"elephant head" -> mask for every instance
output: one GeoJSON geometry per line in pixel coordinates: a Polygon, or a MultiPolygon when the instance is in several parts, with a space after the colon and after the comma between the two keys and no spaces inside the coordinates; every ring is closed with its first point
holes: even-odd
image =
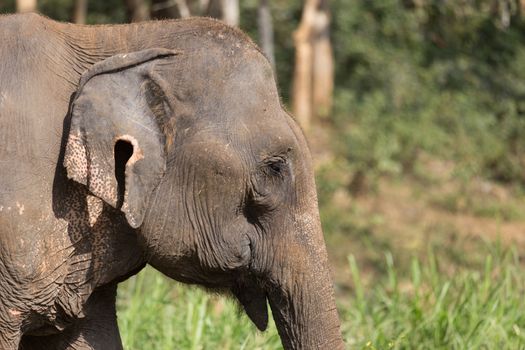
{"type": "Polygon", "coordinates": [[[212,33],[198,43],[187,43],[180,51],[150,49],[114,56],[96,64],[84,74],[71,108],[71,124],[64,161],[68,177],[87,186],[92,193],[122,212],[130,226],[135,229],[151,265],[173,279],[233,294],[258,328],[264,330],[267,324],[267,300],[271,307],[284,347],[291,349],[339,349],[343,346],[318,211],[312,164],[305,138],[296,123],[281,106],[271,66],[255,46],[241,34],[230,29],[229,33],[212,33]]]}

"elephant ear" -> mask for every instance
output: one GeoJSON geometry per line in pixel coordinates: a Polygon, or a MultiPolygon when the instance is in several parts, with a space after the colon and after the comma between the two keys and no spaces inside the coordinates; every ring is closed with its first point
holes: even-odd
{"type": "Polygon", "coordinates": [[[133,53],[113,56],[92,66],[82,77],[71,107],[71,124],[65,151],[64,164],[69,178],[87,186],[92,193],[114,207],[123,211],[129,224],[137,229],[142,223],[150,196],[166,170],[166,139],[172,137],[174,131],[171,122],[172,109],[166,95],[165,82],[159,77],[154,68],[159,62],[177,54],[173,51],[164,49],[149,49],[133,53]]]}

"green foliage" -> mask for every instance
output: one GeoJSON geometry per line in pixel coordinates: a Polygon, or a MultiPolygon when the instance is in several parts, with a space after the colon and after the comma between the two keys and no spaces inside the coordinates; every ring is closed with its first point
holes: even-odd
{"type": "MultiPolygon", "coordinates": [[[[124,1],[120,0],[112,0],[94,1],[88,1],[88,7],[87,24],[125,23],[126,21],[124,1]]],[[[43,14],[53,19],[60,21],[71,21],[74,5],[74,0],[37,0],[38,11],[43,14]]],[[[8,0],[4,2],[0,0],[0,13],[13,13],[16,11],[15,0],[8,0]]]]}
{"type": "Polygon", "coordinates": [[[11,13],[15,12],[15,1],[0,1],[0,14],[4,14],[11,13]]]}
{"type": "Polygon", "coordinates": [[[522,154],[525,148],[525,109],[523,103],[525,95],[525,23],[516,13],[511,19],[510,27],[502,28],[488,1],[458,2],[427,1],[418,6],[406,6],[410,3],[393,0],[377,2],[339,0],[334,2],[334,25],[333,36],[337,74],[334,120],[338,137],[336,148],[357,174],[364,172],[372,178],[385,174],[411,173],[421,152],[456,161],[459,173],[467,177],[479,175],[499,181],[524,183],[522,154]]]}
{"type": "Polygon", "coordinates": [[[504,200],[499,200],[492,198],[488,198],[478,195],[472,194],[467,191],[460,190],[449,193],[441,193],[432,197],[430,203],[439,208],[455,213],[466,213],[478,217],[496,218],[502,221],[519,221],[524,219],[523,206],[523,198],[518,197],[504,200]]]}

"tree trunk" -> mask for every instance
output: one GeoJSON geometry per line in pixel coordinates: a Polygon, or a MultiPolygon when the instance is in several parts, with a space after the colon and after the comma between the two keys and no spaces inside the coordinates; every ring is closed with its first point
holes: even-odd
{"type": "Polygon", "coordinates": [[[258,15],[258,28],[259,40],[261,48],[271,64],[275,73],[275,66],[274,43],[274,36],[272,18],[270,8],[267,0],[259,0],[258,15]]]}
{"type": "Polygon", "coordinates": [[[160,19],[179,18],[180,14],[174,0],[152,0],[151,11],[151,18],[156,19],[160,19]]]}
{"type": "Polygon", "coordinates": [[[207,4],[206,10],[204,14],[211,17],[219,19],[223,18],[222,17],[222,0],[209,0],[207,1],[203,1],[203,4],[207,4]]]}
{"type": "MultiPolygon", "coordinates": [[[[296,48],[294,75],[293,81],[292,104],[292,110],[303,130],[309,131],[312,113],[312,103],[311,99],[312,83],[312,58],[313,54],[312,46],[309,39],[310,35],[310,27],[303,25],[304,19],[299,28],[294,34],[295,50],[296,48]]],[[[306,17],[303,13],[303,19],[306,17]]]]}
{"type": "Polygon", "coordinates": [[[199,9],[199,15],[202,16],[208,14],[208,10],[210,5],[210,0],[200,0],[198,1],[199,9]]]}
{"type": "Polygon", "coordinates": [[[226,23],[232,26],[238,26],[239,24],[239,1],[237,0],[220,0],[221,2],[221,10],[222,14],[221,19],[226,23]]]}
{"type": "Polygon", "coordinates": [[[314,26],[315,36],[313,43],[314,60],[313,65],[313,97],[314,115],[320,118],[325,118],[329,116],[332,108],[332,101],[334,85],[334,65],[332,49],[330,39],[330,18],[327,0],[321,0],[319,10],[316,15],[314,26]]]}
{"type": "Polygon", "coordinates": [[[232,26],[239,26],[239,0],[200,0],[201,8],[206,10],[201,14],[204,15],[219,19],[228,24],[232,26]]]}
{"type": "Polygon", "coordinates": [[[37,9],[37,1],[35,0],[16,0],[16,4],[17,12],[21,13],[28,12],[35,12],[37,9]]]}
{"type": "Polygon", "coordinates": [[[498,0],[499,14],[499,19],[500,25],[505,31],[510,26],[511,14],[510,3],[506,0],[500,0],[499,2],[498,0]]]}
{"type": "Polygon", "coordinates": [[[186,18],[191,16],[190,10],[187,3],[186,4],[186,0],[175,0],[176,4],[178,8],[179,12],[181,18],[186,18]]]}
{"type": "Polygon", "coordinates": [[[157,19],[180,18],[185,18],[191,16],[190,10],[186,0],[152,0],[151,13],[151,17],[157,19]]]}
{"type": "Polygon", "coordinates": [[[301,21],[298,29],[294,32],[293,37],[296,49],[292,99],[292,109],[300,125],[305,131],[309,131],[312,115],[312,88],[313,78],[312,74],[313,58],[313,50],[311,42],[314,19],[318,0],[306,0],[303,10],[301,21]]]}
{"type": "Polygon", "coordinates": [[[86,22],[87,13],[88,9],[88,0],[76,0],[75,3],[73,18],[73,22],[79,24],[85,24],[86,22]]]}
{"type": "Polygon", "coordinates": [[[148,5],[144,0],[124,0],[126,8],[127,16],[129,22],[138,22],[145,21],[150,19],[150,15],[148,5]]]}
{"type": "Polygon", "coordinates": [[[327,116],[331,110],[333,87],[333,57],[329,34],[330,17],[327,0],[306,0],[304,7],[300,25],[294,34],[294,41],[296,49],[294,78],[292,96],[292,109],[298,121],[305,131],[309,130],[313,116],[327,116]]]}

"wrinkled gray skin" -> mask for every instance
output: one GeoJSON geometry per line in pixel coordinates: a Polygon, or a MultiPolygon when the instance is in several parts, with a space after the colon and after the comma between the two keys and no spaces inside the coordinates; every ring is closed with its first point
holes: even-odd
{"type": "Polygon", "coordinates": [[[212,20],[195,19],[116,26],[79,26],[57,23],[37,15],[0,16],[0,349],[121,349],[115,313],[116,285],[149,264],[173,279],[234,295],[260,330],[267,325],[267,300],[271,306],[282,341],[286,349],[343,349],[320,222],[311,161],[306,142],[296,122],[282,109],[270,65],[252,42],[236,30],[212,20]]]}

